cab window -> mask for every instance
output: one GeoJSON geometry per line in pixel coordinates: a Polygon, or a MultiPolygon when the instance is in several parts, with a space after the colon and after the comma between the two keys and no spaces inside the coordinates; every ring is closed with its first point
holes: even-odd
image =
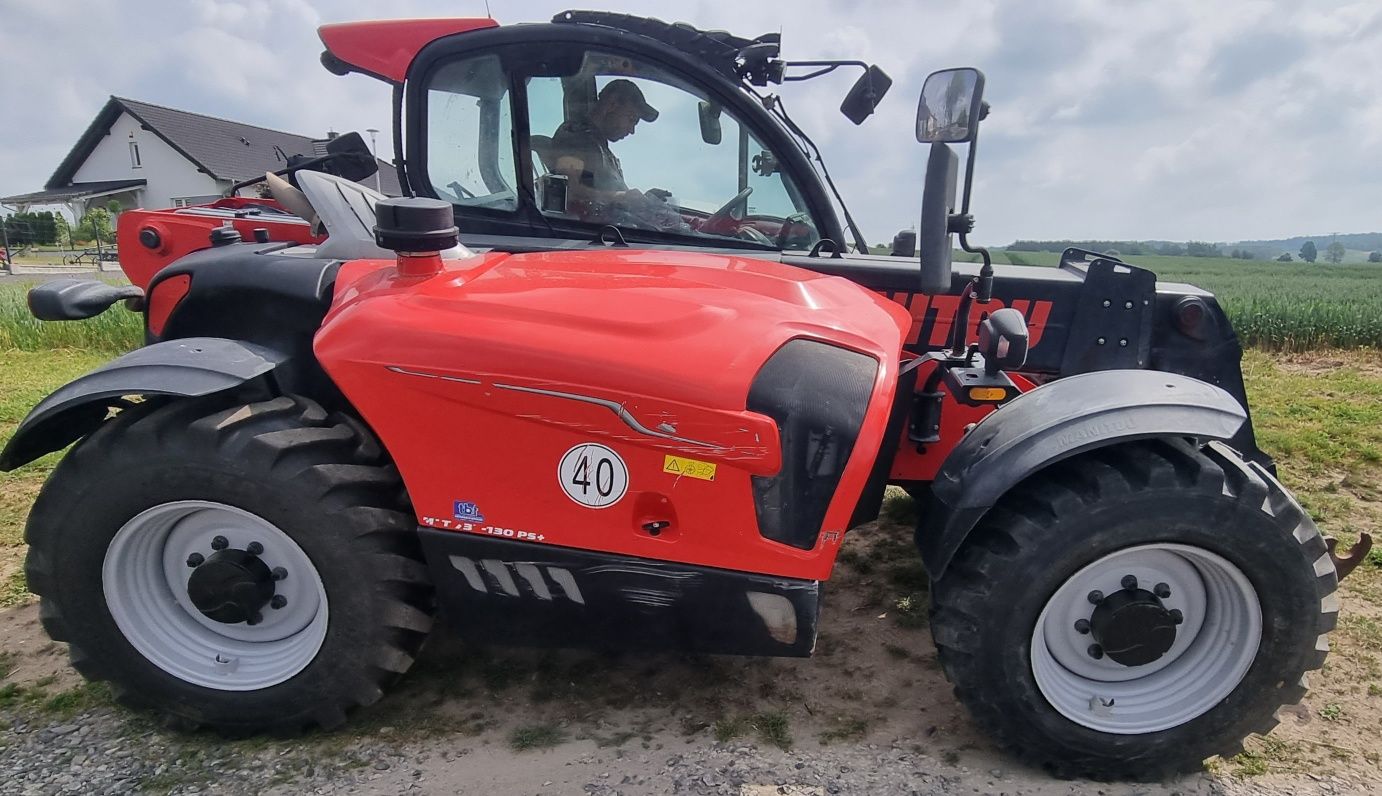
{"type": "Polygon", "coordinates": [[[508,79],[497,55],[486,55],[452,62],[436,70],[429,83],[427,93],[426,157],[428,178],[436,196],[461,206],[513,211],[518,207],[517,184],[512,145],[513,123],[508,79]]]}
{"type": "Polygon", "coordinates": [[[552,227],[573,225],[614,226],[724,244],[731,241],[772,248],[808,248],[820,238],[800,192],[779,168],[779,158],[732,114],[704,91],[654,65],[618,53],[574,45],[544,45],[540,48],[516,46],[445,62],[429,75],[426,86],[426,178],[434,194],[462,208],[502,214],[541,213],[552,227]],[[515,135],[515,107],[527,109],[517,132],[526,125],[528,136],[515,135]],[[514,147],[526,139],[530,157],[516,157],[514,147]],[[512,95],[515,86],[525,93],[518,103],[512,95]]]}
{"type": "Polygon", "coordinates": [[[809,247],[818,237],[801,196],[778,167],[778,158],[730,113],[694,87],[656,67],[622,55],[592,50],[577,54],[578,71],[566,76],[535,76],[526,80],[528,117],[538,205],[548,217],[700,237],[727,238],[786,248],[809,247]]]}

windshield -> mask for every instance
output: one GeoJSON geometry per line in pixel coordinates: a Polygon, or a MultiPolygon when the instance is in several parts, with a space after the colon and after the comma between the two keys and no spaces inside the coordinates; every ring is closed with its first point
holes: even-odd
{"type": "Polygon", "coordinates": [[[652,65],[615,52],[577,44],[548,45],[540,64],[492,53],[453,60],[432,73],[427,88],[427,177],[436,195],[461,207],[492,213],[518,213],[528,201],[552,224],[603,226],[681,236],[722,245],[728,241],[772,248],[810,248],[820,237],[799,191],[779,166],[780,159],[748,127],[699,88],[652,65]],[[515,108],[522,108],[530,152],[531,173],[520,175],[515,154],[515,108]]]}

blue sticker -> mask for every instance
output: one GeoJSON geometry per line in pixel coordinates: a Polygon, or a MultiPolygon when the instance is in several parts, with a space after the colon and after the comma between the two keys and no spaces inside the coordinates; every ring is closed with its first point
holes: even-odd
{"type": "Polygon", "coordinates": [[[462,501],[458,500],[454,502],[454,510],[453,512],[455,519],[464,521],[481,523],[486,520],[474,502],[462,501]]]}

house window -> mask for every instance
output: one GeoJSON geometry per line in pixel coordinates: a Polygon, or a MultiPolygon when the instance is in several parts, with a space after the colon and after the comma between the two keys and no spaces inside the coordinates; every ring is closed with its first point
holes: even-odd
{"type": "Polygon", "coordinates": [[[174,208],[180,208],[197,206],[210,204],[222,198],[220,195],[201,195],[203,196],[180,197],[171,198],[171,203],[174,208]]]}
{"type": "Polygon", "coordinates": [[[132,168],[141,168],[142,164],[139,150],[138,143],[130,140],[129,145],[132,168]]]}

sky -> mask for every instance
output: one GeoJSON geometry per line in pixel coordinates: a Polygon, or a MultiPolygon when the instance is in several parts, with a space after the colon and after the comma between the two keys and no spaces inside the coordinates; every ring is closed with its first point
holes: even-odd
{"type": "MultiPolygon", "coordinates": [[[[929,71],[968,65],[985,71],[991,113],[980,129],[972,210],[978,220],[973,241],[998,245],[1020,238],[1238,240],[1382,230],[1382,3],[1233,0],[925,0],[878,2],[867,0],[685,0],[679,3],[604,0],[604,9],[657,17],[748,36],[780,30],[785,59],[848,58],[875,62],[895,80],[876,115],[856,128],[837,109],[856,74],[842,72],[780,89],[788,108],[819,145],[846,201],[871,243],[917,223],[926,150],[913,133],[917,98],[929,71]]],[[[110,94],[304,134],[379,128],[381,155],[391,152],[389,91],[383,84],[361,75],[334,77],[319,65],[318,24],[387,17],[485,16],[486,0],[331,0],[110,0],[0,0],[0,196],[39,190],[110,94]]],[[[488,0],[499,23],[541,22],[574,4],[541,0],[488,0]]]]}

